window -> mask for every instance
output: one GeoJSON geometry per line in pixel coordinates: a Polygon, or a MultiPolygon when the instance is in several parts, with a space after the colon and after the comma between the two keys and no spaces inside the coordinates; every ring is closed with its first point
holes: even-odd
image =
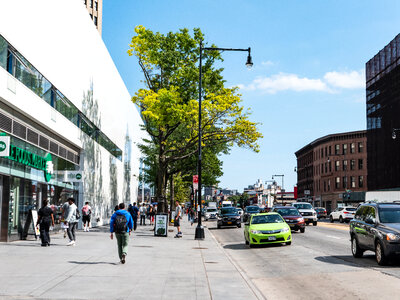
{"type": "Polygon", "coordinates": [[[93,8],[93,0],[90,0],[90,8],[93,8]]]}
{"type": "Polygon", "coordinates": [[[84,4],[86,7],[87,4],[87,0],[84,0],[84,4]]]}
{"type": "Polygon", "coordinates": [[[93,20],[93,16],[94,15],[90,14],[91,19],[93,20]]]}
{"type": "Polygon", "coordinates": [[[328,156],[327,147],[325,147],[325,156],[328,156]]]}
{"type": "Polygon", "coordinates": [[[340,188],[340,177],[336,177],[335,184],[335,188],[338,189],[340,188]]]}
{"type": "Polygon", "coordinates": [[[348,177],[344,176],[343,177],[342,187],[345,189],[347,189],[347,178],[348,177]]]}
{"type": "Polygon", "coordinates": [[[324,156],[324,153],[323,148],[320,149],[321,153],[321,158],[325,157],[324,156]]]}
{"type": "Polygon", "coordinates": [[[330,160],[329,163],[329,172],[332,172],[332,165],[330,160]]]}
{"type": "Polygon", "coordinates": [[[350,160],[350,170],[355,170],[355,160],[350,160]]]}
{"type": "Polygon", "coordinates": [[[365,216],[367,212],[367,207],[365,206],[360,206],[355,215],[355,219],[363,221],[365,218],[365,216]]]}
{"type": "Polygon", "coordinates": [[[356,187],[356,183],[355,178],[354,176],[351,176],[351,187],[354,188],[356,187]]]}
{"type": "Polygon", "coordinates": [[[359,176],[358,179],[359,183],[358,181],[358,185],[361,189],[363,187],[363,183],[364,179],[363,181],[363,176],[359,176]]]}
{"type": "Polygon", "coordinates": [[[95,1],[95,10],[98,11],[98,3],[99,2],[95,1]]]}
{"type": "Polygon", "coordinates": [[[358,152],[361,153],[363,152],[363,144],[364,143],[360,142],[358,144],[358,152]]]}
{"type": "Polygon", "coordinates": [[[329,178],[328,183],[328,191],[330,191],[330,188],[331,182],[329,178]]]}
{"type": "Polygon", "coordinates": [[[335,164],[335,171],[339,171],[340,165],[340,161],[336,161],[335,164]]]}
{"type": "Polygon", "coordinates": [[[343,144],[342,146],[342,150],[344,151],[342,151],[343,155],[346,155],[347,153],[347,144],[343,144]]]}
{"type": "Polygon", "coordinates": [[[329,155],[331,155],[331,146],[329,146],[329,155]]]}
{"type": "Polygon", "coordinates": [[[335,146],[335,155],[339,155],[340,153],[339,154],[340,150],[340,146],[341,145],[337,144],[335,146]]]}
{"type": "Polygon", "coordinates": [[[347,169],[347,160],[343,160],[343,171],[346,171],[347,169]]]}
{"type": "Polygon", "coordinates": [[[324,191],[325,193],[327,189],[326,185],[326,181],[324,181],[324,191]]]}
{"type": "Polygon", "coordinates": [[[351,153],[355,153],[355,143],[351,143],[350,152],[351,153]]]}
{"type": "Polygon", "coordinates": [[[97,16],[94,16],[94,23],[96,27],[98,24],[98,20],[97,16]]]}
{"type": "Polygon", "coordinates": [[[375,222],[376,217],[375,208],[373,207],[368,206],[366,210],[365,220],[369,219],[373,221],[371,222],[375,222]]]}
{"type": "Polygon", "coordinates": [[[326,161],[325,166],[325,173],[328,173],[328,164],[326,161]]]}
{"type": "Polygon", "coordinates": [[[320,165],[321,173],[322,175],[323,173],[323,164],[320,165]]]}
{"type": "Polygon", "coordinates": [[[359,159],[358,162],[358,169],[361,170],[363,169],[363,159],[359,159]]]}

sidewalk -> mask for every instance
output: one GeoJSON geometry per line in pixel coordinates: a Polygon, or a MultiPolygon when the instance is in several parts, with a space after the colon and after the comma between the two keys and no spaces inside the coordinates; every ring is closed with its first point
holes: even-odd
{"type": "Polygon", "coordinates": [[[182,222],[183,238],[173,238],[177,230],[168,233],[168,237],[154,237],[149,226],[139,226],[131,237],[126,265],[119,264],[116,240],[110,240],[107,228],[95,228],[90,232],[78,232],[76,246],[65,246],[68,240],[61,234],[52,235],[52,247],[41,247],[39,241],[20,241],[0,245],[0,299],[166,299],[170,300],[189,299],[262,299],[258,292],[212,237],[209,230],[205,228],[205,239],[201,241],[194,240],[195,224],[191,227],[185,216],[182,222]]]}

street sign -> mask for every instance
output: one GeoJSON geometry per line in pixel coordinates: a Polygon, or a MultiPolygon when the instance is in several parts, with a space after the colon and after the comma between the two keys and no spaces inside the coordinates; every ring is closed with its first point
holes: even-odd
{"type": "Polygon", "coordinates": [[[198,175],[193,175],[193,188],[194,190],[198,190],[198,175]]]}
{"type": "Polygon", "coordinates": [[[10,154],[10,136],[0,136],[0,157],[8,157],[10,154]]]}

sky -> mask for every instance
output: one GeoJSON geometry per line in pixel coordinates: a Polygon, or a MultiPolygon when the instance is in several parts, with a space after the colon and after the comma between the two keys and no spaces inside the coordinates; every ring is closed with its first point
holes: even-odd
{"type": "MultiPolygon", "coordinates": [[[[291,192],[297,181],[295,152],[314,140],[329,134],[366,129],[365,80],[365,63],[376,54],[400,32],[400,19],[398,15],[400,0],[337,0],[333,1],[307,0],[196,0],[103,0],[103,39],[131,95],[143,86],[143,77],[136,58],[126,55],[136,25],[141,25],[160,33],[176,32],[181,28],[200,28],[204,34],[206,43],[228,48],[251,48],[254,66],[249,71],[245,66],[247,52],[223,52],[223,74],[227,86],[239,86],[244,106],[252,111],[251,120],[259,123],[258,128],[264,137],[259,142],[260,150],[257,154],[251,150],[234,147],[229,155],[222,156],[224,174],[220,179],[220,188],[236,189],[241,193],[244,187],[255,183],[258,179],[270,181],[273,175],[284,175],[284,189],[291,192]]],[[[282,184],[282,177],[276,177],[277,183],[282,184]]]]}

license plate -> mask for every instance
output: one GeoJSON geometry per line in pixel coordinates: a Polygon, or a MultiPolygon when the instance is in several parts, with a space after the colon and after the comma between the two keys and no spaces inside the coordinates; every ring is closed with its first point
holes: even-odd
{"type": "Polygon", "coordinates": [[[268,237],[268,240],[271,241],[275,241],[276,239],[276,237],[275,236],[272,236],[268,237]]]}
{"type": "Polygon", "coordinates": [[[232,224],[232,222],[227,222],[227,224],[232,224]]]}

